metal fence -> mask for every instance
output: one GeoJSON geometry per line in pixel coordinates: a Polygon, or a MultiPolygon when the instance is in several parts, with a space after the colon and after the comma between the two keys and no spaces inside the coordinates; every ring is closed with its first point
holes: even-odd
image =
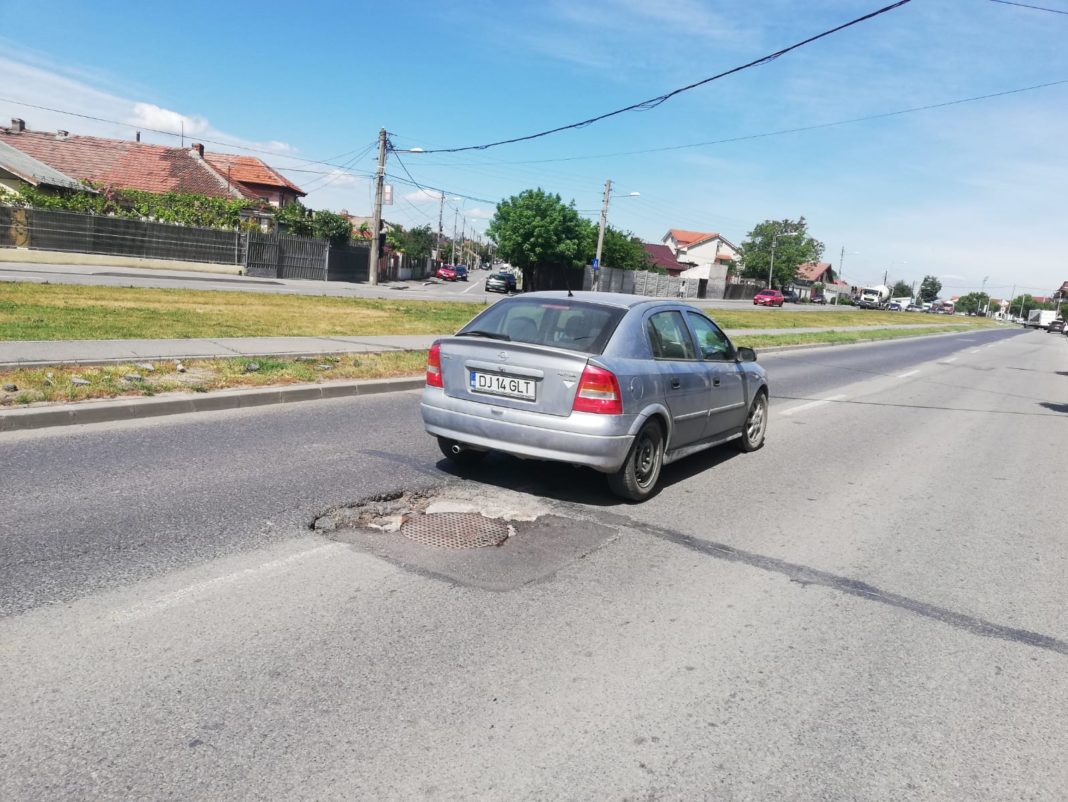
{"type": "Polygon", "coordinates": [[[210,229],[65,211],[0,206],[0,247],[17,247],[40,250],[229,264],[242,264],[244,256],[244,236],[238,231],[210,229]]]}
{"type": "Polygon", "coordinates": [[[201,228],[57,210],[45,210],[0,205],[0,247],[211,263],[244,266],[248,275],[260,277],[360,282],[368,280],[369,248],[360,246],[333,246],[324,240],[282,234],[201,228]]]}

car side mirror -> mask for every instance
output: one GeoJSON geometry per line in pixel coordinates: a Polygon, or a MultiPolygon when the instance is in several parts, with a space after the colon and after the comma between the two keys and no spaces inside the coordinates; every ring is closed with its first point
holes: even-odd
{"type": "Polygon", "coordinates": [[[741,362],[757,362],[757,355],[754,349],[747,347],[738,347],[736,352],[738,361],[741,362]]]}

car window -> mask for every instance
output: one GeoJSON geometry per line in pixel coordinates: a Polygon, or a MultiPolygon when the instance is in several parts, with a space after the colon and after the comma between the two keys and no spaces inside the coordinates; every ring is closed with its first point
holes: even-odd
{"type": "Polygon", "coordinates": [[[665,359],[695,359],[695,352],[692,340],[683,320],[681,313],[677,311],[666,311],[651,315],[648,321],[647,329],[654,358],[665,359]]]}
{"type": "Polygon", "coordinates": [[[698,351],[704,359],[715,360],[725,360],[732,359],[734,355],[732,346],[724,333],[713,323],[707,318],[697,313],[689,312],[687,316],[696,336],[698,351]]]}
{"type": "Polygon", "coordinates": [[[625,309],[563,299],[550,301],[518,298],[499,302],[472,320],[459,333],[470,331],[485,331],[504,334],[513,341],[558,347],[586,353],[601,354],[625,313],[625,309]]]}

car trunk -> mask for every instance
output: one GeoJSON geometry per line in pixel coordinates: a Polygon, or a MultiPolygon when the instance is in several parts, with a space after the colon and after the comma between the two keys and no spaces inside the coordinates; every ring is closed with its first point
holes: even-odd
{"type": "Polygon", "coordinates": [[[564,417],[570,415],[580,379],[590,355],[552,347],[471,337],[451,337],[441,341],[441,366],[445,395],[497,407],[518,409],[564,417]]]}

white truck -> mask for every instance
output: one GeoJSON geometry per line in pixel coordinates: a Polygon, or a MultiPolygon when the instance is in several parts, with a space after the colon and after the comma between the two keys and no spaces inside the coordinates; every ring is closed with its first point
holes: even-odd
{"type": "Polygon", "coordinates": [[[1023,324],[1026,328],[1035,328],[1047,330],[1050,323],[1057,318],[1057,311],[1049,310],[1031,309],[1027,319],[1023,324]]]}
{"type": "Polygon", "coordinates": [[[858,299],[857,304],[860,308],[875,309],[881,308],[889,299],[891,294],[890,288],[884,285],[876,285],[876,286],[863,288],[858,299]]]}

